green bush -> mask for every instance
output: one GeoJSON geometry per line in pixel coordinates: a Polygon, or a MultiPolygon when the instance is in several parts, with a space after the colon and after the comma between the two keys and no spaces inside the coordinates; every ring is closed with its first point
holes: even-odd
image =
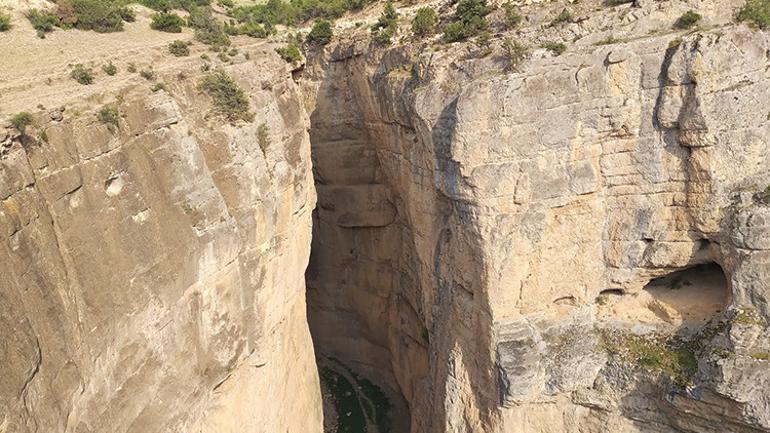
{"type": "Polygon", "coordinates": [[[71,72],[70,77],[79,83],[83,85],[89,85],[93,83],[93,72],[91,69],[86,67],[81,64],[77,64],[71,72]]]}
{"type": "Polygon", "coordinates": [[[324,19],[321,19],[315,22],[311,30],[308,34],[306,40],[309,43],[320,45],[324,45],[328,44],[331,40],[333,36],[333,31],[330,22],[324,19]]]}
{"type": "Polygon", "coordinates": [[[501,5],[504,11],[504,21],[507,29],[511,29],[514,28],[520,24],[523,18],[518,12],[517,8],[510,2],[506,2],[501,5]]]}
{"type": "Polygon", "coordinates": [[[177,57],[189,56],[190,52],[189,47],[187,42],[180,40],[175,40],[169,44],[168,49],[171,54],[177,57]]]}
{"type": "Polygon", "coordinates": [[[565,44],[549,41],[542,44],[541,47],[546,49],[552,52],[556,55],[558,56],[565,52],[567,48],[565,44]]]}
{"type": "Polygon", "coordinates": [[[102,65],[102,69],[106,74],[110,76],[114,76],[117,72],[117,68],[111,61],[106,64],[102,65]]]}
{"type": "Polygon", "coordinates": [[[100,110],[97,115],[100,122],[107,125],[109,129],[117,128],[119,125],[120,114],[118,108],[114,105],[104,105],[100,110]]]}
{"type": "Polygon", "coordinates": [[[198,85],[198,89],[208,94],[213,100],[216,112],[224,117],[231,122],[242,120],[249,122],[254,119],[254,115],[250,110],[249,101],[245,93],[235,81],[231,78],[221,69],[203,76],[198,85]]]}
{"type": "Polygon", "coordinates": [[[765,29],[770,28],[770,0],[747,0],[746,4],[740,11],[737,17],[739,21],[748,21],[751,25],[764,30],[765,29]]]}
{"type": "Polygon", "coordinates": [[[158,11],[166,12],[173,9],[180,9],[188,11],[188,12],[197,7],[210,5],[210,0],[139,0],[139,3],[151,9],[158,11]]]}
{"type": "Polygon", "coordinates": [[[123,30],[123,15],[120,11],[120,8],[115,1],[105,0],[71,0],[71,4],[76,17],[75,27],[84,30],[91,30],[102,33],[115,32],[123,30]]]}
{"type": "Polygon", "coordinates": [[[217,48],[225,47],[231,44],[230,38],[226,32],[227,27],[224,26],[212,16],[210,7],[199,7],[192,10],[188,19],[188,25],[195,29],[195,39],[207,45],[217,48]]]}
{"type": "Polygon", "coordinates": [[[572,21],[572,15],[570,11],[565,8],[557,15],[551,23],[551,26],[555,26],[560,24],[565,23],[572,21]]]}
{"type": "Polygon", "coordinates": [[[6,14],[7,13],[0,12],[0,32],[9,30],[11,26],[10,21],[11,23],[11,19],[10,15],[6,14]]]}
{"type": "Polygon", "coordinates": [[[424,37],[432,34],[435,32],[435,28],[438,21],[437,15],[434,9],[430,7],[423,7],[418,9],[412,23],[412,30],[413,34],[420,37],[424,37]]]}
{"type": "Polygon", "coordinates": [[[526,57],[528,53],[528,49],[523,45],[510,38],[503,41],[501,47],[503,50],[503,55],[507,63],[506,68],[508,70],[516,70],[518,66],[526,57]]]}
{"type": "Polygon", "coordinates": [[[283,59],[287,62],[290,63],[300,62],[302,59],[302,55],[298,46],[293,43],[291,43],[286,46],[277,48],[275,50],[280,56],[283,59]]]}
{"type": "Polygon", "coordinates": [[[485,17],[493,10],[487,5],[486,0],[460,0],[455,11],[453,22],[447,25],[444,30],[444,38],[446,42],[454,42],[464,40],[474,36],[486,28],[487,25],[485,17]]]}
{"type": "Polygon", "coordinates": [[[20,112],[14,116],[10,120],[11,124],[20,134],[24,135],[26,131],[27,126],[31,125],[33,121],[32,115],[28,112],[20,112]]]}
{"type": "Polygon", "coordinates": [[[36,9],[33,9],[27,12],[26,16],[34,28],[37,32],[38,37],[45,38],[45,33],[51,32],[55,26],[59,24],[59,18],[52,13],[45,11],[40,11],[36,9]]]}
{"type": "Polygon", "coordinates": [[[702,19],[701,15],[691,10],[690,10],[678,18],[673,26],[678,29],[688,29],[693,27],[696,23],[702,19]]]}
{"type": "Polygon", "coordinates": [[[153,15],[150,27],[155,30],[172,33],[180,33],[185,24],[185,20],[175,13],[165,12],[161,12],[153,15]]]}
{"type": "Polygon", "coordinates": [[[118,8],[118,13],[123,21],[128,22],[134,22],[136,19],[136,14],[134,10],[128,7],[122,7],[118,8]]]}

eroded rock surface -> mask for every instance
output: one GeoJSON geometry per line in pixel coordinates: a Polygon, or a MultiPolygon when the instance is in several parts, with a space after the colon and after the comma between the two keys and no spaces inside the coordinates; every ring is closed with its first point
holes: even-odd
{"type": "Polygon", "coordinates": [[[0,321],[0,431],[11,433],[34,432],[312,432],[321,430],[321,405],[317,370],[306,320],[304,270],[309,256],[312,210],[315,205],[306,114],[289,70],[270,47],[246,48],[260,63],[240,61],[225,69],[245,89],[256,118],[254,122],[230,124],[211,113],[211,99],[196,89],[200,59],[162,70],[158,79],[167,81],[166,90],[150,91],[151,83],[134,80],[117,87],[112,83],[91,85],[88,98],[62,102],[64,109],[38,111],[23,137],[9,127],[0,146],[0,321]],[[97,115],[103,104],[113,104],[122,114],[118,125],[104,124],[97,115]]]}
{"type": "Polygon", "coordinates": [[[770,132],[768,117],[768,35],[728,21],[736,5],[721,1],[725,13],[708,12],[703,20],[716,27],[691,34],[673,33],[670,26],[690,2],[637,2],[563,26],[532,26],[517,33],[529,45],[571,33],[574,43],[559,57],[544,49],[533,49],[524,63],[506,72],[504,59],[494,55],[478,58],[471,44],[435,50],[419,45],[375,50],[363,40],[337,44],[309,70],[318,90],[311,133],[319,206],[315,219],[314,249],[308,274],[311,325],[318,350],[342,358],[390,386],[407,400],[414,432],[770,432],[768,397],[768,267],[763,237],[767,207],[753,197],[769,183],[767,143],[770,132]],[[668,283],[664,290],[691,290],[696,297],[699,283],[713,291],[689,320],[685,296],[657,296],[650,281],[700,265],[714,273],[668,283]],[[617,301],[635,298],[639,314],[612,314],[617,301]]]}

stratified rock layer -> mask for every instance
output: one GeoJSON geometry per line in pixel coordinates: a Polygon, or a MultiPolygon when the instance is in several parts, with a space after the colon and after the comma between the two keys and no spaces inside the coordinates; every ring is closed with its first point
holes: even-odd
{"type": "Polygon", "coordinates": [[[64,111],[38,112],[24,137],[8,128],[0,146],[0,347],[3,372],[0,376],[0,430],[9,433],[32,432],[315,432],[322,430],[318,376],[306,320],[304,272],[310,252],[311,209],[315,206],[305,114],[298,91],[283,61],[268,46],[250,54],[261,60],[227,66],[226,71],[246,90],[256,121],[231,125],[211,113],[211,98],[196,90],[198,59],[162,71],[167,90],[151,92],[149,82],[106,88],[85,100],[63,101],[64,111]],[[97,112],[107,102],[117,107],[122,115],[118,127],[100,122],[97,112]]]}
{"type": "MultiPolygon", "coordinates": [[[[506,72],[506,60],[495,55],[476,59],[472,45],[433,51],[420,45],[373,51],[365,41],[339,44],[309,69],[318,89],[311,134],[319,202],[308,278],[311,326],[318,350],[345,360],[401,393],[409,404],[413,432],[770,432],[768,310],[770,272],[764,238],[768,207],[753,195],[770,183],[768,34],[722,21],[730,14],[713,15],[720,28],[688,35],[670,33],[671,24],[686,4],[647,5],[622,15],[626,38],[593,43],[602,36],[585,32],[606,22],[593,20],[538,32],[561,35],[570,31],[587,38],[560,56],[535,48],[524,63],[506,72]],[[683,269],[699,273],[693,281],[670,278],[670,289],[699,296],[697,284],[704,280],[716,301],[687,303],[687,296],[656,298],[657,279],[683,269]]],[[[542,39],[529,28],[519,34],[542,39]]]]}

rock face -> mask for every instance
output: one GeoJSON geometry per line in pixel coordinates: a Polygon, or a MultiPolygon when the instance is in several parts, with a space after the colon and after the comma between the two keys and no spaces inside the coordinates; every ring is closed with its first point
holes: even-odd
{"type": "Polygon", "coordinates": [[[705,17],[719,28],[688,35],[670,33],[671,23],[688,5],[681,1],[634,8],[615,30],[627,38],[600,42],[598,30],[609,18],[519,33],[536,41],[572,31],[578,41],[559,57],[538,48],[510,73],[501,57],[474,58],[472,45],[437,51],[418,45],[375,51],[363,41],[338,44],[309,69],[319,93],[311,119],[311,141],[319,200],[308,279],[310,320],[317,350],[343,360],[404,397],[411,413],[411,432],[770,432],[770,366],[767,246],[764,241],[768,209],[758,192],[770,184],[768,35],[722,21],[725,13],[705,17]]]}
{"type": "Polygon", "coordinates": [[[286,66],[269,47],[251,54],[260,61],[234,64],[225,69],[246,91],[257,120],[231,126],[211,113],[211,99],[195,89],[200,74],[176,74],[198,68],[197,61],[163,74],[168,89],[151,93],[149,84],[136,83],[108,89],[90,99],[65,103],[65,111],[39,112],[23,137],[8,127],[0,148],[0,350],[3,372],[0,376],[0,431],[11,433],[43,431],[74,432],[312,432],[321,430],[321,407],[318,377],[306,320],[304,272],[310,249],[311,211],[315,205],[306,117],[297,89],[286,66]],[[100,122],[97,115],[102,103],[113,103],[122,117],[117,127],[100,122]]]}

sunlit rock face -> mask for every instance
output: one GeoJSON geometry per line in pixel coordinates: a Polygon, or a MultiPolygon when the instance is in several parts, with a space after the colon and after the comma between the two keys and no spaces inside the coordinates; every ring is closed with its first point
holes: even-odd
{"type": "Polygon", "coordinates": [[[35,121],[24,137],[9,128],[0,147],[0,335],[3,372],[0,376],[0,431],[14,433],[42,431],[93,432],[321,432],[320,394],[312,344],[306,321],[304,272],[310,252],[311,212],[315,205],[306,117],[297,88],[284,62],[268,47],[251,53],[259,62],[235,63],[224,70],[245,90],[256,120],[230,124],[212,113],[211,99],[195,88],[202,73],[190,73],[191,66],[163,72],[168,88],[152,93],[147,84],[130,83],[118,88],[94,85],[96,94],[80,100],[62,101],[65,110],[35,112],[35,121]],[[100,122],[97,113],[107,103],[116,105],[122,116],[117,126],[100,122]]]}
{"type": "MultiPolygon", "coordinates": [[[[770,183],[767,52],[770,47],[767,34],[718,20],[720,28],[691,35],[669,34],[682,5],[672,3],[671,10],[657,4],[637,9],[618,31],[624,39],[599,43],[600,34],[590,34],[581,42],[580,33],[610,20],[606,17],[570,25],[578,42],[559,57],[544,49],[533,49],[525,62],[507,71],[501,56],[474,57],[472,46],[434,51],[419,45],[374,51],[365,41],[341,43],[316,60],[308,75],[318,91],[311,132],[319,205],[315,219],[314,248],[308,275],[311,327],[318,348],[379,378],[407,401],[413,432],[770,432],[768,397],[768,268],[763,240],[767,207],[756,193],[770,183]]],[[[520,36],[532,45],[533,30],[526,29],[520,36]]]]}

